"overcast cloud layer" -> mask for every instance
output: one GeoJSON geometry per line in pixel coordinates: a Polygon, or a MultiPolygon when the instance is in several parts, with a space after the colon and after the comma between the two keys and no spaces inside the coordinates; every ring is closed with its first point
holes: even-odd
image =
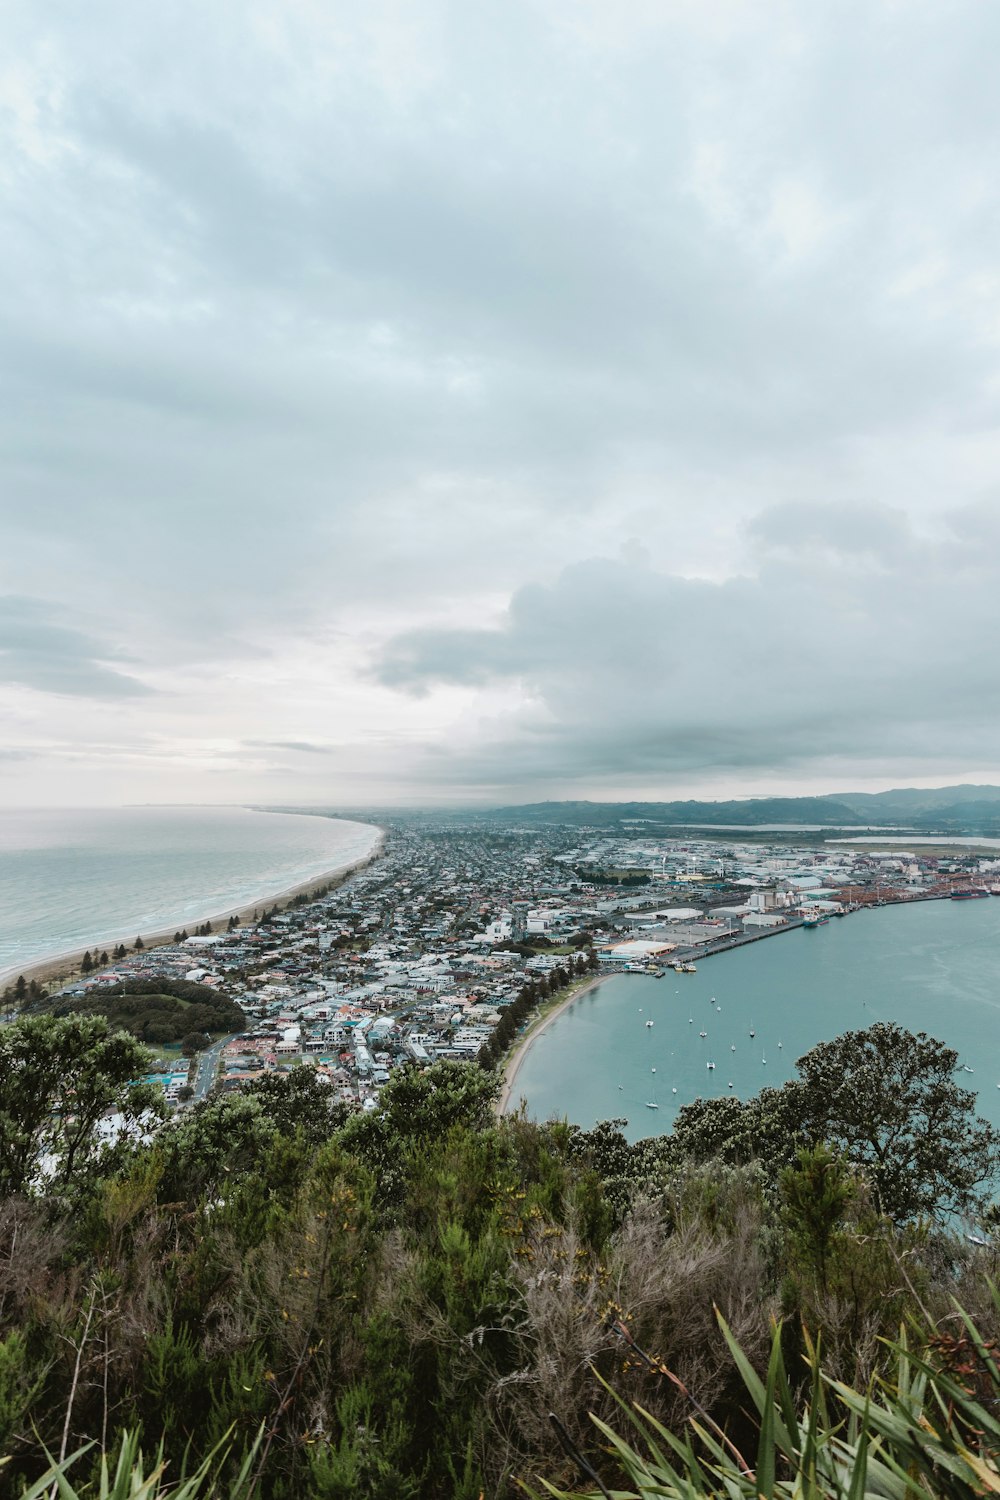
{"type": "Polygon", "coordinates": [[[8,3],[0,33],[0,804],[231,800],[373,802],[806,790],[1000,776],[1000,187],[1000,11],[977,3],[694,4],[553,0],[482,5],[321,0],[149,6],[8,3]]]}

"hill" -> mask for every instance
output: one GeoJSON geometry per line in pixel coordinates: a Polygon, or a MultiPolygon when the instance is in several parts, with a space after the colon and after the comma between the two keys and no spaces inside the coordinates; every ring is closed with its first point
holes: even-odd
{"type": "Polygon", "coordinates": [[[539,826],[565,825],[609,829],[631,824],[648,824],[652,827],[734,827],[761,828],[771,825],[813,825],[825,828],[863,828],[875,825],[934,832],[988,833],[1000,830],[1000,787],[985,785],[960,785],[933,789],[896,789],[878,793],[841,793],[819,796],[649,802],[552,801],[494,809],[484,817],[539,826]]]}
{"type": "Polygon", "coordinates": [[[124,988],[120,985],[106,989],[92,989],[84,996],[66,996],[49,998],[32,1006],[32,1011],[62,1016],[74,1013],[104,1017],[112,1028],[128,1031],[140,1041],[157,1044],[179,1041],[189,1034],[199,1032],[223,1034],[242,1030],[245,1024],[244,1012],[232,1000],[206,985],[160,976],[146,980],[129,980],[124,988]]]}

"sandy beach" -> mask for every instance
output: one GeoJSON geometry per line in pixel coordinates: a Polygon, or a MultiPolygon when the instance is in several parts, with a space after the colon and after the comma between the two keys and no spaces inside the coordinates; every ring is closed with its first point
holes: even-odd
{"type": "Polygon", "coordinates": [[[550,1009],[545,1010],[531,1025],[525,1035],[520,1039],[504,1064],[502,1088],[496,1104],[496,1112],[498,1116],[508,1112],[513,1098],[517,1075],[532,1046],[567,1008],[579,998],[605,981],[609,975],[596,974],[575,985],[550,1009]]]}
{"type": "MultiPolygon", "coordinates": [[[[325,889],[340,886],[353,874],[369,865],[380,856],[385,840],[385,830],[379,829],[377,841],[369,854],[348,864],[335,867],[306,881],[274,893],[262,894],[252,903],[214,913],[208,913],[197,922],[181,924],[190,930],[208,920],[215,931],[235,915],[242,925],[253,922],[254,912],[277,905],[282,908],[299,895],[312,896],[325,889]]],[[[0,972],[0,989],[7,987],[21,975],[29,982],[34,979],[41,985],[59,987],[80,976],[82,960],[86,951],[111,951],[120,941],[131,949],[137,933],[122,934],[118,940],[107,941],[30,963],[10,967],[0,972]]],[[[176,926],[151,933],[140,932],[145,952],[173,942],[176,926]]]]}

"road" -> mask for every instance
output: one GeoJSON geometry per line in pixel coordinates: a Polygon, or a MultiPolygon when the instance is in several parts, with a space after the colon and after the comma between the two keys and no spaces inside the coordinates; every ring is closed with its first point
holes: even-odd
{"type": "Polygon", "coordinates": [[[227,1042],[232,1040],[232,1036],[226,1036],[199,1054],[193,1085],[194,1091],[194,1103],[205,1099],[215,1081],[222,1051],[227,1042]]]}

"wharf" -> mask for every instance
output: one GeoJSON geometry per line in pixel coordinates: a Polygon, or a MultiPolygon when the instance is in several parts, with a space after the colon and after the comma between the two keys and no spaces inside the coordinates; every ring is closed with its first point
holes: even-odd
{"type": "Polygon", "coordinates": [[[675,950],[669,963],[660,972],[665,975],[676,962],[687,963],[719,953],[731,950],[790,932],[806,925],[803,918],[789,920],[780,926],[766,928],[750,933],[744,933],[726,938],[720,938],[712,942],[675,950]]]}
{"type": "MultiPolygon", "coordinates": [[[[663,969],[664,974],[676,962],[688,962],[783,934],[807,925],[804,918],[789,919],[781,925],[718,940],[714,942],[682,948],[677,948],[671,956],[670,963],[663,969]]],[[[934,890],[924,893],[902,897],[890,895],[843,912],[840,917],[855,914],[857,910],[868,910],[894,905],[909,905],[918,902],[950,899],[951,891],[934,890]]]]}

